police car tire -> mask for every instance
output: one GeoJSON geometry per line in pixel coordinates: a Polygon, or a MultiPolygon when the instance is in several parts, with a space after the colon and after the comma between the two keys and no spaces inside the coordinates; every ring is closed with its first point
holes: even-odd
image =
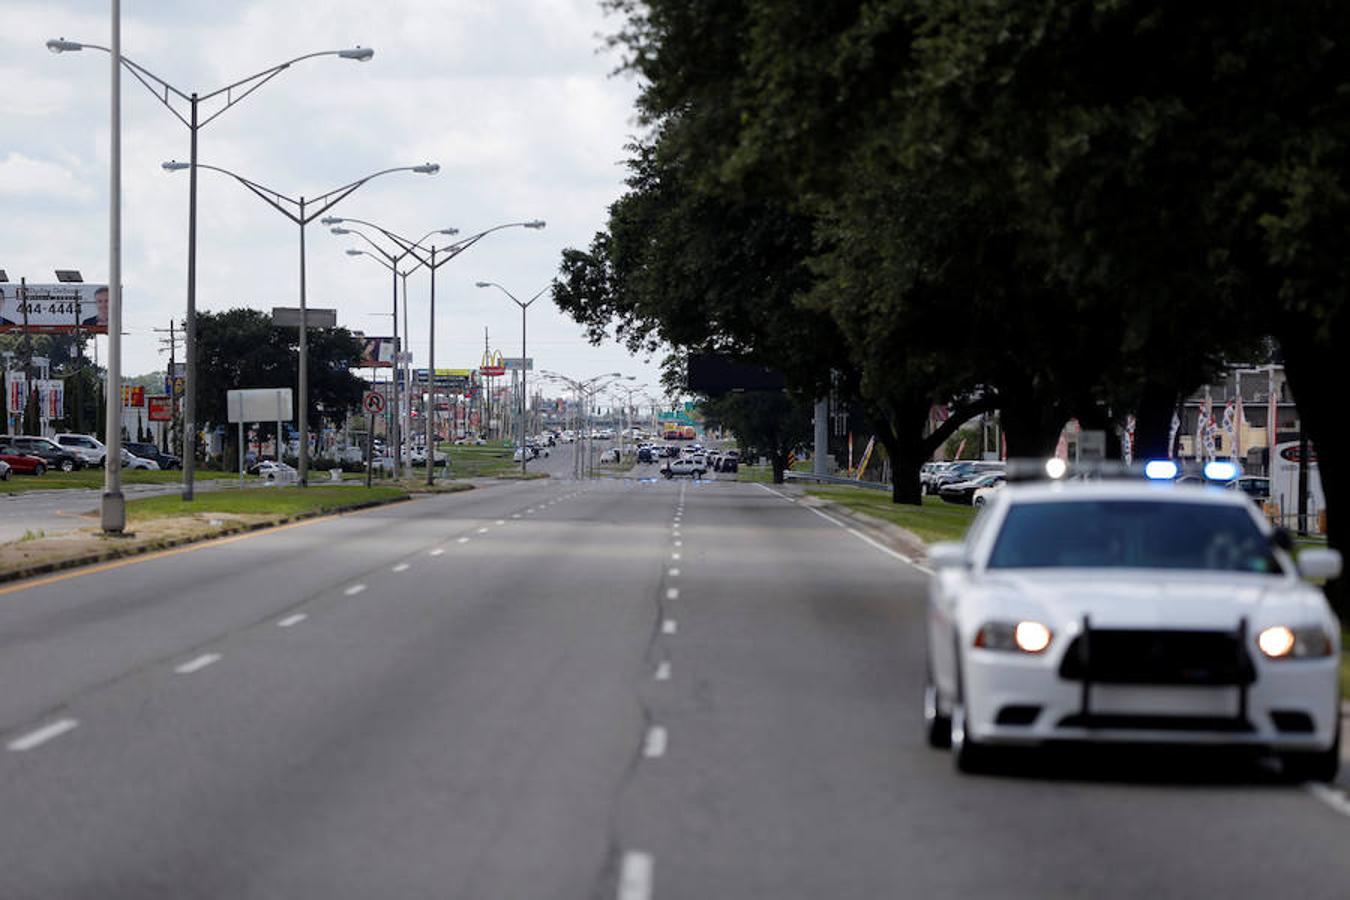
{"type": "Polygon", "coordinates": [[[1317,782],[1326,783],[1334,781],[1338,773],[1340,763],[1341,731],[1338,721],[1336,735],[1331,747],[1324,751],[1286,753],[1281,756],[1282,771],[1287,779],[1294,782],[1317,782]]]}
{"type": "Polygon", "coordinates": [[[929,746],[939,750],[949,748],[951,743],[951,718],[941,712],[937,689],[930,673],[926,680],[924,690],[924,723],[925,737],[929,746]]]}

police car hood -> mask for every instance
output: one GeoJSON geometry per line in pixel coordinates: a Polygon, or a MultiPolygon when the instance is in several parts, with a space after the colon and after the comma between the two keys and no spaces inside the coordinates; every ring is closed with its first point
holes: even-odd
{"type": "Polygon", "coordinates": [[[1292,612],[1311,605],[1308,594],[1282,576],[1237,573],[1151,570],[1042,570],[990,572],[983,583],[991,613],[1005,613],[1010,617],[1040,614],[1057,623],[1077,622],[1088,615],[1094,628],[1233,628],[1242,616],[1253,622],[1267,620],[1272,614],[1292,612]]]}

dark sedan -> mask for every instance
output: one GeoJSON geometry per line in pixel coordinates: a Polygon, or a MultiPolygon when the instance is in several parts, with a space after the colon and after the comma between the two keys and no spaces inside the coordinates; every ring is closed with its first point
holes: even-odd
{"type": "Polygon", "coordinates": [[[161,452],[153,443],[135,442],[127,442],[123,444],[129,452],[138,457],[154,461],[162,470],[175,469],[181,469],[181,460],[176,456],[161,452]]]}
{"type": "Polygon", "coordinates": [[[4,438],[5,442],[18,453],[42,458],[46,469],[59,469],[65,472],[70,472],[82,466],[82,462],[73,454],[50,439],[37,436],[18,435],[4,438]]]}
{"type": "Polygon", "coordinates": [[[1001,473],[990,473],[965,481],[943,485],[939,490],[942,500],[950,503],[964,505],[971,505],[974,494],[977,489],[994,486],[1003,482],[1006,476],[1001,473]]]}

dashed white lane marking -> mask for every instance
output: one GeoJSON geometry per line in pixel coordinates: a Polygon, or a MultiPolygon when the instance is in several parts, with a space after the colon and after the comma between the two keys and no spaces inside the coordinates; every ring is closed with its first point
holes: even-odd
{"type": "Polygon", "coordinates": [[[478,534],[484,534],[489,532],[489,528],[485,527],[480,527],[477,531],[478,534]]]}
{"type": "Polygon", "coordinates": [[[655,680],[660,681],[669,681],[671,674],[671,664],[667,661],[663,661],[658,666],[654,675],[655,680]]]}
{"type": "Polygon", "coordinates": [[[517,513],[518,514],[512,514],[511,517],[513,519],[519,519],[522,517],[521,514],[517,513]]]}
{"type": "Polygon", "coordinates": [[[366,584],[354,584],[344,590],[344,594],[348,596],[354,596],[366,590],[366,584]]]}
{"type": "Polygon", "coordinates": [[[433,557],[443,555],[445,551],[444,548],[434,548],[427,554],[433,557]]]}
{"type": "Polygon", "coordinates": [[[11,741],[7,745],[7,749],[16,752],[24,752],[35,748],[78,727],[78,720],[67,718],[57,720],[39,728],[11,741]]]}
{"type": "Polygon", "coordinates": [[[680,574],[680,568],[670,568],[668,574],[671,577],[678,577],[680,574]]]}
{"type": "Polygon", "coordinates": [[[682,536],[680,531],[679,531],[677,527],[672,533],[672,536],[677,538],[682,536]]]}
{"type": "Polygon", "coordinates": [[[682,541],[680,540],[676,540],[673,542],[673,546],[678,547],[682,547],[682,541]]]}
{"type": "Polygon", "coordinates": [[[406,571],[410,567],[408,563],[401,563],[394,565],[390,570],[396,573],[406,571]]]}
{"type": "Polygon", "coordinates": [[[1323,784],[1309,782],[1304,785],[1306,790],[1314,797],[1337,812],[1350,817],[1350,800],[1343,791],[1335,789],[1323,784]]]}
{"type": "Polygon", "coordinates": [[[534,508],[530,508],[526,510],[526,514],[532,514],[536,511],[534,508]]]}
{"type": "Polygon", "coordinates": [[[667,730],[660,726],[651,726],[648,731],[645,738],[643,752],[644,756],[648,758],[659,758],[665,755],[668,742],[667,730]]]}
{"type": "Polygon", "coordinates": [[[201,670],[213,664],[221,659],[221,654],[208,653],[210,654],[204,654],[175,668],[175,672],[179,674],[191,674],[201,670]]]}
{"type": "Polygon", "coordinates": [[[464,544],[470,541],[470,537],[461,537],[457,539],[457,544],[464,544]]]}
{"type": "Polygon", "coordinates": [[[678,599],[679,595],[679,590],[676,588],[669,588],[666,592],[666,600],[673,600],[678,599]]]}
{"type": "Polygon", "coordinates": [[[624,854],[621,863],[617,894],[617,900],[650,900],[652,893],[652,880],[654,861],[652,854],[636,851],[629,851],[624,854]]]}
{"type": "Polygon", "coordinates": [[[672,560],[679,561],[681,558],[681,554],[678,552],[672,552],[671,556],[672,560]]]}
{"type": "Polygon", "coordinates": [[[677,624],[675,620],[671,619],[665,619],[662,624],[662,630],[663,634],[672,635],[677,633],[677,624]]]}
{"type": "Polygon", "coordinates": [[[505,520],[499,520],[496,520],[495,524],[498,526],[502,526],[506,524],[505,520]]]}
{"type": "Polygon", "coordinates": [[[287,628],[291,627],[303,621],[307,618],[307,614],[302,613],[298,613],[282,619],[277,622],[278,627],[287,628]]]}

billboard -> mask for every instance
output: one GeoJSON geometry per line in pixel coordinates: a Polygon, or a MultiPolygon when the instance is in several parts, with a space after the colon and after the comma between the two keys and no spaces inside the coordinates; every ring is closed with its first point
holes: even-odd
{"type": "Polygon", "coordinates": [[[395,341],[393,337],[372,337],[362,336],[363,348],[362,356],[359,366],[365,368],[393,367],[395,355],[395,341]]]}
{"type": "Polygon", "coordinates": [[[23,332],[26,314],[28,332],[39,334],[67,333],[78,330],[85,333],[106,334],[108,327],[108,290],[106,285],[71,283],[49,284],[28,284],[0,283],[0,332],[23,332]]]}
{"type": "Polygon", "coordinates": [[[147,398],[148,410],[148,420],[152,422],[172,422],[172,399],[167,396],[151,396],[147,398]]]}

